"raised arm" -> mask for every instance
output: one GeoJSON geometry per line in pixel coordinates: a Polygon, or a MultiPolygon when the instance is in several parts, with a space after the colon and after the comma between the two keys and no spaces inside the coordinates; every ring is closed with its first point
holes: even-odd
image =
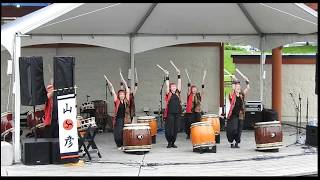
{"type": "Polygon", "coordinates": [[[248,91],[250,88],[249,84],[249,80],[247,78],[246,83],[246,87],[243,91],[244,95],[247,95],[248,91]]]}
{"type": "Polygon", "coordinates": [[[191,83],[189,81],[187,85],[188,87],[187,95],[190,95],[191,91],[191,83]]]}
{"type": "Polygon", "coordinates": [[[124,85],[122,81],[120,83],[120,89],[123,89],[124,91],[124,85]]]}
{"type": "Polygon", "coordinates": [[[138,87],[138,81],[139,83],[138,79],[137,70],[135,67],[135,86],[133,90],[133,95],[135,95],[137,91],[138,87]]]}
{"type": "Polygon", "coordinates": [[[122,72],[121,74],[121,70],[120,68],[120,73],[121,81],[123,82],[126,93],[126,96],[127,100],[130,100],[130,89],[128,87],[127,83],[123,77],[122,72]]]}
{"type": "Polygon", "coordinates": [[[132,92],[134,96],[136,94],[138,87],[138,82],[135,82],[135,86],[133,92],[132,92]]]}
{"type": "Polygon", "coordinates": [[[203,82],[201,89],[201,94],[200,92],[201,96],[201,99],[203,99],[204,95],[204,87],[205,87],[203,82]]]}
{"type": "Polygon", "coordinates": [[[114,98],[114,102],[115,101],[117,100],[117,96],[115,92],[114,88],[112,84],[108,79],[106,76],[107,75],[104,75],[105,79],[106,79],[108,84],[110,88],[110,90],[114,98]]]}
{"type": "Polygon", "coordinates": [[[235,90],[235,82],[238,81],[238,80],[235,75],[230,76],[232,77],[232,90],[235,90]]]}
{"type": "Polygon", "coordinates": [[[202,81],[201,90],[201,99],[203,99],[204,93],[204,89],[205,85],[206,75],[207,71],[205,70],[204,69],[204,73],[202,81]]]}
{"type": "Polygon", "coordinates": [[[166,94],[169,93],[169,72],[167,71],[165,71],[165,76],[166,74],[165,78],[167,79],[165,81],[166,85],[166,94]]]}
{"type": "Polygon", "coordinates": [[[177,74],[178,78],[177,88],[179,91],[180,92],[181,92],[181,88],[182,84],[181,86],[182,83],[180,74],[180,70],[177,69],[178,76],[177,74]]]}

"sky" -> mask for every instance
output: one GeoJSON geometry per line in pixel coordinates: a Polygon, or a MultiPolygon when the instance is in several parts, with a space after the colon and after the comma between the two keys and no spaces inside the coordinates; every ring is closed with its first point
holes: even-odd
{"type": "Polygon", "coordinates": [[[1,3],[1,6],[14,6],[18,5],[23,6],[46,6],[50,4],[51,3],[1,3]]]}

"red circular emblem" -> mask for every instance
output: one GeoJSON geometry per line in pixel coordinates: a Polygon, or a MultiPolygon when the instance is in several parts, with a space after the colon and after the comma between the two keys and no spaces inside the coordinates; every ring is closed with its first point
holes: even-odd
{"type": "Polygon", "coordinates": [[[73,121],[71,119],[67,119],[63,122],[63,126],[65,130],[71,130],[73,127],[73,121]]]}

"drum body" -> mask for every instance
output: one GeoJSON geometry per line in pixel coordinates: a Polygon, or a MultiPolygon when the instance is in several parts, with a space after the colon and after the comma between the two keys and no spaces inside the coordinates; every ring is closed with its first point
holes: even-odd
{"type": "Polygon", "coordinates": [[[194,148],[198,148],[202,147],[211,146],[215,145],[215,140],[214,131],[211,123],[205,122],[199,122],[195,123],[192,123],[191,126],[191,140],[193,147],[194,148]]]}
{"type": "MultiPolygon", "coordinates": [[[[13,127],[13,123],[12,118],[13,117],[11,112],[5,112],[1,114],[1,133],[2,133],[9,129],[13,127]]],[[[10,141],[12,138],[12,134],[11,132],[6,136],[6,140],[10,141]]]]}
{"type": "Polygon", "coordinates": [[[258,150],[277,149],[281,148],[283,144],[282,145],[282,140],[283,136],[280,122],[278,121],[272,121],[268,122],[265,122],[255,123],[255,138],[257,151],[258,150]]]}
{"type": "Polygon", "coordinates": [[[201,118],[201,122],[210,122],[212,125],[214,131],[216,135],[220,134],[220,120],[218,115],[214,114],[205,114],[207,115],[203,115],[201,118]]]}
{"type": "Polygon", "coordinates": [[[156,117],[152,116],[141,116],[137,118],[137,123],[148,123],[150,127],[150,132],[151,136],[156,136],[157,134],[157,122],[156,117]]]}
{"type": "Polygon", "coordinates": [[[43,123],[44,114],[45,114],[44,110],[42,109],[36,109],[34,114],[33,110],[29,111],[27,114],[27,126],[30,128],[32,128],[41,123],[43,123]]]}
{"type": "Polygon", "coordinates": [[[12,117],[12,113],[10,112],[5,112],[1,114],[1,133],[2,133],[6,130],[12,128],[12,122],[13,124],[12,117]]]}
{"type": "Polygon", "coordinates": [[[123,130],[123,142],[124,150],[125,152],[144,151],[150,151],[151,147],[151,143],[150,128],[149,124],[143,123],[137,123],[135,124],[125,124],[123,130]]]}

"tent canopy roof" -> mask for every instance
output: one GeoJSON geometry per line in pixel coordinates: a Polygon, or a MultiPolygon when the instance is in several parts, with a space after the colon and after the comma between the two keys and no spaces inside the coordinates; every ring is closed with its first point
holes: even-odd
{"type": "MultiPolygon", "coordinates": [[[[220,40],[221,42],[232,41],[232,37],[240,36],[247,39],[241,41],[259,47],[259,36],[277,36],[277,38],[270,38],[266,43],[266,47],[274,41],[278,42],[271,46],[298,40],[294,37],[302,37],[307,40],[316,41],[317,34],[318,18],[317,12],[305,5],[300,3],[188,3],[91,3],[55,3],[2,26],[1,31],[6,35],[18,32],[22,34],[32,34],[32,36],[73,35],[78,35],[79,38],[84,35],[98,35],[118,37],[122,44],[126,44],[129,40],[124,40],[123,36],[128,38],[132,35],[143,37],[154,37],[182,36],[190,38],[196,36],[211,36],[216,38],[205,40],[208,41],[216,41],[220,40]],[[248,36],[257,36],[257,37],[250,40],[248,36]],[[285,37],[279,41],[280,36],[285,37]]],[[[179,44],[181,41],[167,43],[161,42],[156,42],[158,38],[155,38],[155,48],[174,43],[179,44]]],[[[144,40],[135,42],[135,46],[143,46],[144,40]]],[[[190,42],[200,41],[206,38],[193,38],[190,42]]],[[[10,49],[10,45],[6,42],[1,41],[1,44],[10,49]]],[[[121,48],[114,48],[126,51],[130,47],[121,48]]],[[[41,44],[41,39],[37,39],[38,43],[41,44]]]]}

